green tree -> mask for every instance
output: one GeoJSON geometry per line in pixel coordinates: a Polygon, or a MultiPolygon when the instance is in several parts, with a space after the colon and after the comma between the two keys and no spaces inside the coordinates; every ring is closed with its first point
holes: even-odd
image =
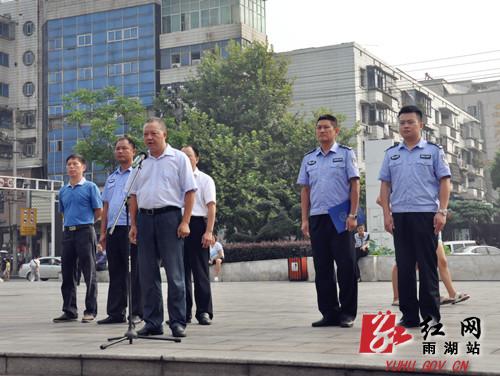
{"type": "Polygon", "coordinates": [[[123,126],[123,133],[127,134],[132,137],[139,147],[143,147],[142,134],[142,128],[147,116],[146,110],[139,100],[118,95],[118,90],[112,86],[101,90],[95,91],[80,89],[64,97],[64,108],[69,110],[69,114],[65,118],[66,122],[74,125],[78,128],[79,136],[74,150],[81,154],[88,160],[94,161],[108,173],[114,169],[115,163],[113,153],[115,143],[118,137],[117,133],[123,126]]]}
{"type": "Polygon", "coordinates": [[[489,203],[476,201],[451,200],[449,204],[450,214],[448,221],[449,225],[456,228],[468,228],[472,230],[472,235],[477,236],[482,233],[481,229],[481,225],[493,223],[494,218],[498,213],[498,209],[489,203]]]}
{"type": "Polygon", "coordinates": [[[495,154],[495,159],[491,167],[491,177],[493,188],[496,189],[500,188],[500,151],[497,151],[496,156],[495,154]]]}

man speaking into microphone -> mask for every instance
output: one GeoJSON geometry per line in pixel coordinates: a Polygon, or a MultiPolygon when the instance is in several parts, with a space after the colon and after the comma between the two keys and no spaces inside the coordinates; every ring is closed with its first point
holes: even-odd
{"type": "MultiPolygon", "coordinates": [[[[156,335],[163,334],[164,314],[159,261],[162,261],[167,275],[168,291],[167,303],[170,328],[174,337],[184,337],[186,324],[186,299],[183,248],[184,238],[190,234],[189,224],[195,199],[196,185],[192,169],[188,157],[183,153],[167,144],[167,131],[165,123],[159,118],[150,118],[143,127],[144,141],[149,150],[148,158],[143,161],[142,166],[137,172],[137,177],[130,190],[131,195],[129,200],[131,223],[129,236],[132,243],[137,243],[139,255],[138,260],[144,303],[143,310],[144,327],[138,331],[138,335],[156,335]],[[184,206],[184,214],[180,211],[184,206]]],[[[131,185],[134,174],[129,179],[131,185]]]]}
{"type": "MultiPolygon", "coordinates": [[[[107,179],[102,195],[103,207],[99,244],[106,250],[108,260],[109,280],[109,285],[107,301],[107,317],[96,323],[102,324],[124,323],[126,318],[127,296],[127,281],[129,249],[127,239],[128,233],[126,211],[122,210],[119,214],[126,193],[125,186],[134,165],[139,163],[146,157],[146,153],[141,153],[132,161],[136,149],[134,141],[126,135],[118,139],[115,145],[114,156],[119,166],[107,179]],[[112,235],[108,233],[118,216],[118,220],[112,235]]],[[[131,268],[131,283],[132,305],[130,309],[132,322],[138,322],[142,316],[142,303],[137,264],[137,248],[136,244],[130,244],[131,268]]]]}

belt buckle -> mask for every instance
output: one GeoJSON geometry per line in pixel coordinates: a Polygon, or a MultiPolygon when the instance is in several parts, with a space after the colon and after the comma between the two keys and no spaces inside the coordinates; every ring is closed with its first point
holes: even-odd
{"type": "Polygon", "coordinates": [[[154,209],[146,209],[146,214],[151,216],[154,215],[155,211],[154,209]]]}
{"type": "Polygon", "coordinates": [[[78,226],[69,226],[69,231],[76,231],[77,227],[78,226]]]}

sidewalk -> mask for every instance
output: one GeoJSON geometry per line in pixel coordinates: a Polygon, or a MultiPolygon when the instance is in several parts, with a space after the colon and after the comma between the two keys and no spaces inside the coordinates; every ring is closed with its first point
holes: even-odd
{"type": "MultiPolygon", "coordinates": [[[[458,356],[443,355],[443,346],[436,346],[436,355],[422,355],[422,335],[418,329],[411,329],[414,340],[394,348],[394,354],[359,354],[359,348],[362,314],[396,309],[390,305],[392,297],[390,282],[364,282],[359,284],[359,300],[358,317],[353,328],[347,329],[336,327],[312,328],[311,323],[321,317],[317,309],[314,283],[305,282],[262,282],[212,283],[215,315],[212,326],[201,326],[195,323],[188,325],[186,338],[180,343],[154,341],[137,339],[132,346],[125,342],[102,351],[98,348],[109,337],[120,336],[127,330],[126,325],[113,325],[99,326],[94,323],[52,324],[52,318],[61,314],[60,282],[44,282],[34,283],[18,280],[0,284],[0,374],[33,375],[37,374],[54,375],[184,375],[289,375],[293,373],[304,375],[366,375],[369,369],[371,375],[385,374],[386,361],[403,360],[416,361],[416,374],[426,374],[422,370],[425,361],[447,361],[443,372],[434,374],[450,374],[455,361],[469,361],[468,375],[500,375],[500,324],[499,320],[500,300],[495,297],[500,287],[500,282],[456,282],[457,289],[473,296],[466,302],[441,307],[442,321],[446,334],[445,338],[428,337],[426,341],[460,341],[458,356]],[[481,318],[480,355],[466,354],[466,340],[474,341],[475,337],[460,337],[460,322],[471,315],[481,318]]],[[[99,318],[105,317],[107,284],[99,283],[99,318]]],[[[78,288],[78,306],[83,311],[84,285],[78,288]]],[[[167,285],[163,284],[165,297],[167,285]]]]}

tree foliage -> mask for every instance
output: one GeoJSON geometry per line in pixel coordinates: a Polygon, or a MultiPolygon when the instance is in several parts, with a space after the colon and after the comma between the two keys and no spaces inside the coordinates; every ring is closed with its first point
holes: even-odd
{"type": "Polygon", "coordinates": [[[113,152],[115,143],[119,133],[126,134],[132,137],[139,147],[143,146],[142,133],[142,127],[146,119],[146,110],[139,100],[118,95],[117,88],[110,87],[97,91],[92,91],[85,89],[81,89],[64,97],[64,108],[70,110],[64,121],[78,128],[79,136],[74,150],[83,155],[85,159],[94,161],[98,166],[102,167],[105,171],[110,172],[114,169],[115,163],[113,152]]]}
{"type": "Polygon", "coordinates": [[[491,169],[491,177],[493,188],[496,189],[500,188],[500,151],[497,151],[494,162],[493,163],[491,169]]]}
{"type": "Polygon", "coordinates": [[[455,200],[449,202],[449,208],[451,212],[449,222],[459,227],[469,228],[486,224],[493,223],[494,217],[497,213],[497,209],[492,205],[488,203],[475,201],[469,201],[455,200]]]}

